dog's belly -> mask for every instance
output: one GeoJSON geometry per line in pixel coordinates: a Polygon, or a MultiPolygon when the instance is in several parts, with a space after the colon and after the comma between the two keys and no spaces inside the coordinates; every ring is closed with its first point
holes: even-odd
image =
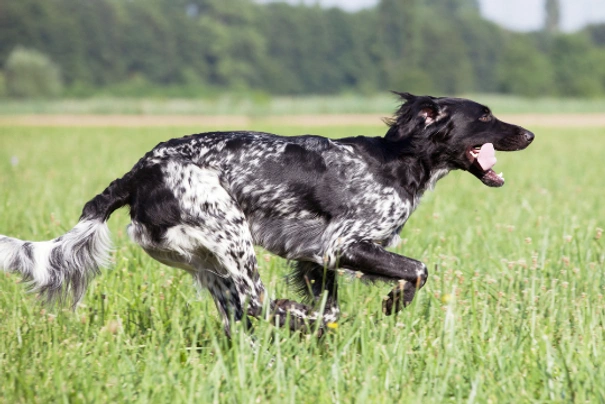
{"type": "Polygon", "coordinates": [[[327,223],[320,218],[295,219],[286,217],[270,217],[260,214],[254,214],[247,217],[252,235],[255,244],[260,246],[272,253],[287,259],[315,261],[321,261],[322,251],[322,244],[323,234],[326,228],[327,223]]]}
{"type": "Polygon", "coordinates": [[[269,251],[286,259],[311,261],[323,264],[327,257],[339,255],[348,245],[362,241],[370,241],[388,247],[395,247],[400,240],[399,235],[405,222],[411,213],[409,204],[392,202],[393,208],[390,203],[385,203],[389,215],[378,215],[376,211],[352,212],[334,217],[324,216],[319,216],[304,210],[293,212],[289,215],[275,215],[272,211],[262,210],[247,213],[246,215],[255,244],[261,246],[269,251]]]}

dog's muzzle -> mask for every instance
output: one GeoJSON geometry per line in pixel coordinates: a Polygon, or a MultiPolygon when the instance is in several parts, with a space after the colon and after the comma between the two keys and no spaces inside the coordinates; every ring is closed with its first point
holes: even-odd
{"type": "Polygon", "coordinates": [[[474,175],[486,185],[492,187],[500,187],[504,185],[504,180],[502,173],[498,174],[495,173],[492,168],[496,164],[497,160],[495,156],[495,150],[493,144],[487,143],[479,147],[472,147],[467,149],[466,156],[472,164],[468,171],[474,175]]]}

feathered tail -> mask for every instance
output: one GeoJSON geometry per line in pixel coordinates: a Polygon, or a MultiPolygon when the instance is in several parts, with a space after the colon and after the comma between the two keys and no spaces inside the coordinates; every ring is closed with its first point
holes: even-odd
{"type": "Polygon", "coordinates": [[[73,308],[81,300],[90,281],[100,273],[100,269],[108,265],[111,246],[109,232],[106,222],[113,211],[127,204],[129,200],[129,191],[127,176],[123,178],[113,181],[103,193],[96,196],[85,205],[78,224],[66,234],[50,241],[37,242],[25,241],[0,235],[0,269],[20,273],[30,284],[33,291],[38,292],[47,303],[57,302],[61,304],[71,300],[73,308]]]}

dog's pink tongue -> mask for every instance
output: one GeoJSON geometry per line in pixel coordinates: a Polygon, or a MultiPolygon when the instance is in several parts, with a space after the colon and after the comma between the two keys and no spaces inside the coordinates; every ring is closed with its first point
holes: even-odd
{"type": "Polygon", "coordinates": [[[485,143],[481,148],[477,157],[476,158],[478,162],[484,171],[486,171],[490,169],[496,164],[497,160],[495,156],[495,151],[492,143],[485,143]]]}

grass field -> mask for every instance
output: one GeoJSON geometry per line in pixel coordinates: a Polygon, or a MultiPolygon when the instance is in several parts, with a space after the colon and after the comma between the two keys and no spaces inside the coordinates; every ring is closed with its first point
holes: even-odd
{"type": "MultiPolygon", "coordinates": [[[[396,106],[398,98],[388,92],[364,96],[355,94],[327,96],[299,96],[293,97],[244,94],[234,94],[205,99],[118,98],[104,97],[97,97],[86,99],[13,100],[5,99],[0,101],[0,116],[20,114],[86,114],[187,115],[197,114],[202,115],[242,115],[254,117],[307,114],[347,114],[390,113],[396,106]]],[[[545,114],[576,113],[602,113],[605,109],[605,99],[541,98],[524,98],[516,96],[479,94],[465,97],[485,103],[500,114],[536,113],[545,114]]]]}
{"type": "MultiPolygon", "coordinates": [[[[321,340],[275,328],[262,321],[255,323],[256,350],[251,348],[247,335],[238,327],[232,342],[225,339],[214,305],[207,294],[197,295],[187,274],[152,261],[128,240],[123,229],[129,220],[125,209],[116,212],[109,222],[115,246],[114,267],[95,280],[76,312],[42,307],[14,274],[0,274],[0,402],[224,402],[228,403],[337,402],[603,402],[605,398],[605,299],[605,236],[605,212],[603,196],[605,128],[559,129],[536,127],[536,141],[526,152],[499,154],[497,169],[503,171],[508,183],[501,189],[489,189],[467,173],[453,172],[426,196],[402,233],[403,242],[395,251],[423,260],[431,270],[429,280],[412,305],[396,317],[383,317],[380,303],[391,287],[384,284],[370,286],[343,278],[340,288],[343,316],[338,328],[321,340]]],[[[205,128],[60,128],[0,127],[0,233],[31,240],[51,239],[74,226],[85,202],[130,168],[142,154],[163,139],[200,131],[205,128]]],[[[283,281],[288,264],[259,250],[260,273],[273,296],[294,297],[283,281]]],[[[380,126],[356,127],[315,127],[314,133],[336,137],[361,134],[380,135],[385,131],[380,126]]],[[[300,134],[301,128],[281,126],[252,128],[285,134],[300,134]]]]}

